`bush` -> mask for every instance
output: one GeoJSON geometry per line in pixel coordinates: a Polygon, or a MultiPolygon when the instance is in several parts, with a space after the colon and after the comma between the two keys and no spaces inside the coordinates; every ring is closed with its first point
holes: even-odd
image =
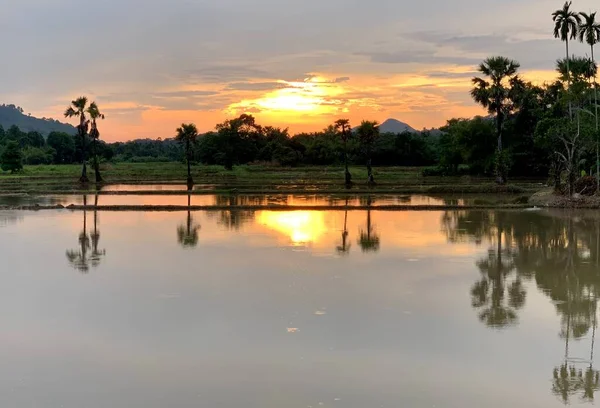
{"type": "Polygon", "coordinates": [[[574,186],[574,192],[582,195],[591,196],[595,194],[597,189],[597,182],[595,177],[591,176],[583,176],[576,180],[574,186]]]}

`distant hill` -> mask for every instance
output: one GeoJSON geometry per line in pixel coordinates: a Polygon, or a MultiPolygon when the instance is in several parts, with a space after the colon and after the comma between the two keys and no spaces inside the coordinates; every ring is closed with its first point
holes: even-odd
{"type": "Polygon", "coordinates": [[[381,133],[402,133],[407,131],[413,133],[417,133],[417,131],[409,125],[403,122],[399,121],[395,119],[388,119],[382,123],[379,127],[381,133]]]}
{"type": "MultiPolygon", "coordinates": [[[[388,119],[380,124],[379,128],[381,133],[396,133],[394,134],[402,133],[407,131],[413,133],[418,133],[418,131],[413,128],[409,125],[403,122],[399,121],[395,119],[388,119]]],[[[356,127],[351,130],[356,131],[359,127],[356,127]]]]}
{"type": "Polygon", "coordinates": [[[72,125],[60,122],[54,119],[44,118],[40,119],[35,117],[24,114],[23,109],[14,105],[0,105],[0,125],[6,130],[14,125],[18,126],[20,130],[25,132],[36,131],[45,136],[54,131],[63,132],[71,134],[76,134],[76,129],[72,125]]]}

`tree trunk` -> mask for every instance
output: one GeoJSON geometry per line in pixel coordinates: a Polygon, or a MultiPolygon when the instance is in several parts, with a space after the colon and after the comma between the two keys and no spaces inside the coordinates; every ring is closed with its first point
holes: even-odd
{"type": "Polygon", "coordinates": [[[93,162],[95,174],[95,179],[96,183],[101,183],[103,180],[100,173],[99,166],[99,162],[97,154],[97,146],[98,142],[96,138],[93,141],[93,162]]]}
{"type": "MultiPolygon", "coordinates": [[[[597,85],[596,76],[594,76],[594,100],[595,112],[596,146],[596,188],[597,186],[596,194],[600,194],[600,136],[599,127],[598,108],[597,89],[597,85]]],[[[591,54],[592,62],[595,66],[594,49],[593,44],[591,47],[591,54]]]]}
{"type": "Polygon", "coordinates": [[[82,183],[88,183],[89,179],[87,175],[86,154],[86,140],[85,133],[81,134],[84,131],[80,130],[80,134],[82,142],[82,173],[79,181],[82,183]]]}
{"type": "Polygon", "coordinates": [[[570,67],[569,46],[569,41],[567,36],[566,41],[566,55],[567,77],[567,94],[569,102],[569,116],[571,120],[572,118],[572,103],[570,99],[570,92],[571,78],[570,67]]]}
{"type": "Polygon", "coordinates": [[[352,184],[351,175],[349,171],[348,164],[347,142],[345,139],[344,142],[344,153],[345,173],[345,185],[348,189],[352,184]]]}
{"type": "Polygon", "coordinates": [[[191,163],[190,165],[191,157],[191,150],[190,141],[186,139],[186,151],[187,171],[188,176],[187,178],[187,182],[188,188],[193,185],[193,180],[191,174],[191,163]]]}
{"type": "Polygon", "coordinates": [[[498,109],[497,112],[496,124],[498,141],[497,150],[496,171],[497,181],[498,184],[505,184],[506,180],[506,177],[504,173],[504,165],[503,160],[504,160],[502,152],[503,151],[502,136],[502,125],[503,119],[501,109],[498,109]]]}
{"type": "Polygon", "coordinates": [[[374,185],[375,183],[373,174],[372,170],[371,159],[371,151],[370,146],[367,152],[367,162],[368,180],[368,184],[370,185],[374,185]]]}

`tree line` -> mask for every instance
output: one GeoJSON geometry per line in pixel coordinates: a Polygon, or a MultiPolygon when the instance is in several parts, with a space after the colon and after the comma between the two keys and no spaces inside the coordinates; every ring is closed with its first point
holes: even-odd
{"type": "MultiPolygon", "coordinates": [[[[571,10],[572,2],[566,2],[563,7],[552,14],[554,36],[565,43],[566,56],[556,61],[556,80],[540,85],[525,81],[519,73],[520,63],[502,56],[487,57],[478,67],[480,75],[472,80],[473,84],[470,94],[473,100],[488,111],[488,116],[450,119],[439,131],[395,134],[381,133],[376,122],[365,121],[354,129],[348,119],[339,119],[319,132],[290,135],[288,129],[260,125],[252,115],[245,114],[217,125],[214,131],[201,135],[194,124],[182,124],[173,137],[162,140],[138,140],[108,144],[101,142],[97,122],[104,117],[93,103],[88,105],[85,96],[73,101],[64,116],[80,118],[76,136],[53,132],[45,139],[37,132],[22,132],[16,127],[0,131],[0,160],[4,169],[18,170],[20,164],[87,162],[89,157],[99,180],[99,162],[103,160],[126,161],[185,161],[189,167],[197,163],[222,165],[229,170],[236,165],[252,163],[272,163],[284,166],[317,165],[344,165],[345,184],[353,183],[348,165],[365,165],[368,170],[368,183],[374,183],[373,166],[391,165],[402,166],[433,166],[424,170],[424,175],[456,175],[464,173],[495,177],[498,183],[505,183],[509,178],[522,176],[547,177],[558,191],[571,194],[576,193],[592,194],[600,189],[600,163],[597,91],[597,66],[593,49],[600,39],[600,24],[596,19],[596,13],[578,13],[571,10]],[[577,56],[569,54],[569,45],[574,39],[590,46],[590,56],[577,56]]],[[[82,181],[86,169],[82,167],[82,181]]]]}

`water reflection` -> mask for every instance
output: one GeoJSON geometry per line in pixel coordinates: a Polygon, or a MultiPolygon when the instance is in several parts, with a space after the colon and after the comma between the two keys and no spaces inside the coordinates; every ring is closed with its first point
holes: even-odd
{"type": "Polygon", "coordinates": [[[344,221],[343,228],[341,236],[341,245],[336,246],[337,252],[341,255],[345,255],[349,254],[350,249],[351,245],[348,241],[348,236],[349,234],[347,226],[348,220],[348,198],[346,198],[345,204],[344,217],[344,221]]]}
{"type": "Polygon", "coordinates": [[[194,223],[191,213],[190,209],[191,201],[191,197],[188,193],[188,205],[187,216],[185,225],[179,225],[177,228],[177,235],[178,243],[185,248],[192,248],[198,245],[198,231],[200,230],[200,226],[194,223]]]}
{"type": "MultiPolygon", "coordinates": [[[[99,249],[100,237],[100,231],[98,227],[98,215],[96,210],[93,211],[93,231],[88,235],[87,226],[87,211],[83,210],[83,218],[82,229],[78,237],[79,245],[77,249],[71,249],[66,251],[66,256],[71,266],[82,273],[88,273],[90,269],[98,267],[102,259],[106,254],[106,249],[99,249]]],[[[94,200],[94,205],[98,206],[98,194],[96,194],[94,200]]],[[[87,196],[83,195],[83,202],[87,206],[87,196]]]]}
{"type": "Polygon", "coordinates": [[[359,234],[359,238],[358,242],[363,252],[375,252],[379,251],[380,245],[380,237],[375,230],[375,227],[372,223],[371,214],[371,210],[372,200],[371,196],[367,196],[363,202],[361,199],[361,204],[367,206],[367,210],[366,229],[360,229],[359,234]]]}
{"type": "Polygon", "coordinates": [[[235,207],[247,205],[260,205],[264,203],[264,196],[249,196],[227,195],[215,195],[215,205],[222,206],[228,206],[232,207],[231,209],[221,210],[215,213],[208,213],[211,214],[216,214],[218,223],[229,230],[239,230],[247,223],[254,219],[255,212],[241,209],[235,207]]]}
{"type": "Polygon", "coordinates": [[[593,353],[597,325],[598,293],[600,289],[600,274],[599,261],[600,231],[598,214],[591,212],[580,215],[567,212],[541,213],[537,214],[526,211],[512,212],[479,212],[455,211],[445,213],[442,219],[442,227],[451,242],[470,240],[480,245],[484,241],[490,245],[487,257],[477,260],[476,264],[482,275],[471,290],[472,305],[477,311],[480,320],[489,327],[500,328],[518,324],[517,312],[525,305],[526,293],[524,280],[534,279],[538,289],[549,298],[560,318],[559,336],[564,340],[564,355],[562,363],[553,369],[552,391],[565,405],[571,402],[572,397],[577,396],[584,402],[593,402],[595,392],[599,389],[600,373],[593,368],[593,353]],[[583,340],[591,331],[590,357],[573,357],[570,353],[571,342],[583,340]]]}

